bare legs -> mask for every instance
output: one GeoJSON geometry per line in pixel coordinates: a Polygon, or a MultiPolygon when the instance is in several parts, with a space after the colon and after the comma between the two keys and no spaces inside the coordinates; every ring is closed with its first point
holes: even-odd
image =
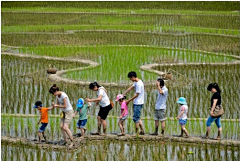
{"type": "MultiPolygon", "coordinates": [[[[214,139],[219,140],[220,140],[222,131],[222,130],[221,126],[219,129],[218,127],[218,136],[214,139]]],[[[208,126],[207,128],[206,137],[208,140],[209,136],[211,130],[211,126],[208,126]]]]}
{"type": "MultiPolygon", "coordinates": [[[[158,135],[159,121],[160,120],[155,120],[155,132],[150,135],[158,135]]],[[[165,120],[163,121],[161,121],[161,126],[162,130],[161,134],[164,135],[165,127],[165,120]]]]}
{"type": "Polygon", "coordinates": [[[38,131],[38,136],[39,140],[38,143],[41,144],[42,137],[41,136],[43,136],[43,138],[44,138],[46,143],[48,143],[47,140],[45,133],[43,132],[38,131]],[[41,135],[41,133],[42,133],[42,134],[41,135]]]}
{"type": "Polygon", "coordinates": [[[140,135],[144,135],[145,134],[144,131],[143,127],[142,122],[140,119],[139,122],[135,123],[136,133],[137,137],[140,133],[140,135]],[[139,126],[141,130],[139,134],[139,126]]]}
{"type": "Polygon", "coordinates": [[[188,137],[189,137],[188,131],[186,130],[185,125],[182,125],[181,128],[181,135],[179,135],[179,137],[183,137],[183,133],[185,133],[187,138],[188,137]]]}
{"type": "Polygon", "coordinates": [[[64,123],[65,122],[61,121],[61,129],[63,136],[65,142],[67,142],[67,137],[66,136],[67,134],[71,141],[71,144],[69,146],[70,149],[73,145],[73,139],[72,134],[69,128],[69,125],[64,123]]]}
{"type": "Polygon", "coordinates": [[[121,132],[122,133],[118,135],[120,136],[124,136],[125,134],[124,121],[126,120],[121,121],[123,120],[119,120],[118,124],[120,128],[121,132]]]}
{"type": "Polygon", "coordinates": [[[94,133],[92,133],[90,134],[97,135],[101,135],[101,128],[103,125],[103,135],[106,135],[107,124],[106,120],[101,119],[101,117],[99,116],[97,117],[98,125],[98,131],[94,133]]]}

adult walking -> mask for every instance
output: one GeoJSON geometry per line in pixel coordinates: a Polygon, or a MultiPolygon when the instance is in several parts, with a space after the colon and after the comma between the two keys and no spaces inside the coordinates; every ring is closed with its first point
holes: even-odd
{"type": "Polygon", "coordinates": [[[90,133],[93,135],[100,135],[104,136],[106,135],[107,125],[106,119],[109,113],[109,112],[112,108],[109,98],[107,94],[107,90],[103,87],[101,86],[96,82],[92,83],[89,86],[90,89],[97,92],[97,98],[93,99],[86,98],[86,101],[89,102],[95,102],[100,105],[100,109],[97,117],[98,123],[98,131],[94,133],[90,133]],[[103,126],[103,134],[101,134],[101,126],[103,126]]]}
{"type": "Polygon", "coordinates": [[[218,106],[221,106],[221,91],[217,83],[212,83],[208,85],[207,90],[212,92],[213,94],[211,98],[211,103],[210,116],[209,116],[207,121],[206,123],[207,127],[206,138],[209,138],[209,136],[211,128],[211,124],[214,120],[218,128],[218,134],[217,138],[214,139],[219,140],[221,135],[222,130],[221,123],[221,116],[216,118],[214,117],[213,116],[214,109],[218,106]]]}
{"type": "Polygon", "coordinates": [[[166,103],[168,94],[168,90],[166,86],[164,84],[164,80],[160,78],[158,78],[156,83],[158,92],[157,100],[155,106],[155,119],[154,117],[155,123],[155,132],[150,135],[158,135],[159,120],[161,123],[161,129],[162,127],[161,135],[164,135],[165,127],[165,122],[166,116],[165,118],[166,108],[166,103]]]}
{"type": "Polygon", "coordinates": [[[130,91],[134,89],[135,89],[135,95],[130,99],[127,101],[129,102],[133,100],[133,111],[134,115],[133,116],[133,120],[135,124],[136,132],[136,136],[140,135],[144,135],[145,134],[144,131],[141,119],[140,120],[141,115],[141,111],[143,107],[144,103],[144,85],[142,81],[137,76],[136,72],[132,71],[128,73],[128,78],[133,82],[134,82],[132,86],[127,89],[123,94],[124,95],[128,93],[130,91]],[[141,130],[139,134],[139,126],[141,130]]]}
{"type": "Polygon", "coordinates": [[[67,134],[71,142],[69,146],[69,148],[72,148],[73,144],[73,137],[71,132],[69,128],[69,125],[71,122],[72,121],[74,112],[71,104],[70,103],[69,98],[65,92],[60,91],[56,84],[54,84],[49,90],[49,92],[55,96],[56,96],[57,102],[57,103],[52,102],[53,107],[61,108],[62,110],[61,126],[61,130],[63,135],[64,141],[62,144],[62,145],[66,145],[67,141],[67,137],[66,134],[67,134]]]}

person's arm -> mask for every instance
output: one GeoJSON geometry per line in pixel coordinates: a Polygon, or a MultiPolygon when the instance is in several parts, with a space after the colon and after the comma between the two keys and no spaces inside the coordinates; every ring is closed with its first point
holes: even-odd
{"type": "Polygon", "coordinates": [[[135,87],[133,86],[132,86],[128,88],[122,95],[125,95],[135,87]]]}
{"type": "Polygon", "coordinates": [[[121,118],[123,118],[124,115],[127,110],[124,108],[123,112],[120,117],[121,118]]]}
{"type": "Polygon", "coordinates": [[[60,105],[58,101],[57,100],[57,104],[54,104],[54,107],[63,108],[67,108],[67,98],[66,96],[63,100],[63,105],[60,105]]]}
{"type": "Polygon", "coordinates": [[[41,121],[41,115],[40,118],[37,124],[39,124],[41,121]]]}
{"type": "Polygon", "coordinates": [[[48,110],[48,111],[53,109],[55,107],[53,106],[47,108],[48,110]]]}
{"type": "Polygon", "coordinates": [[[99,95],[99,97],[95,99],[92,99],[86,98],[87,103],[88,102],[97,102],[101,101],[102,97],[102,95],[99,95]]]}
{"type": "Polygon", "coordinates": [[[91,103],[89,101],[88,104],[88,108],[91,107],[91,103]]]}
{"type": "Polygon", "coordinates": [[[73,115],[73,119],[75,117],[78,112],[79,111],[75,111],[73,115]]]}
{"type": "Polygon", "coordinates": [[[158,89],[159,93],[163,95],[164,93],[165,92],[161,89],[160,84],[160,82],[158,81],[156,82],[158,89]]]}
{"type": "Polygon", "coordinates": [[[128,100],[128,103],[133,100],[139,96],[139,93],[136,93],[132,98],[128,100]]]}
{"type": "Polygon", "coordinates": [[[130,100],[127,100],[125,101],[127,105],[129,104],[130,100]]]}
{"type": "Polygon", "coordinates": [[[178,115],[177,119],[178,119],[183,115],[184,111],[185,110],[181,111],[182,112],[178,115]]]}
{"type": "Polygon", "coordinates": [[[213,104],[211,108],[210,114],[212,117],[213,113],[213,112],[216,106],[218,99],[214,99],[213,102],[213,104]]]}

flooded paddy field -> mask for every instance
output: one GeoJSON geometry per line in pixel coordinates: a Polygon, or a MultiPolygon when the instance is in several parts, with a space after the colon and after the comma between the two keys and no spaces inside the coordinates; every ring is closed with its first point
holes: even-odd
{"type": "MultiPolygon", "coordinates": [[[[32,107],[37,100],[41,100],[44,106],[50,106],[55,99],[49,92],[49,88],[56,82],[61,91],[66,92],[74,109],[75,109],[78,98],[96,98],[96,93],[92,92],[87,85],[60,82],[56,80],[50,80],[46,70],[53,67],[60,71],[66,71],[61,78],[77,81],[107,83],[116,83],[120,86],[105,86],[111,99],[114,100],[117,94],[124,92],[128,88],[123,84],[132,84],[127,77],[128,72],[134,70],[145,84],[145,103],[141,115],[146,136],[154,131],[154,112],[158,89],[153,84],[159,76],[153,70],[172,74],[172,79],[166,81],[165,83],[169,91],[166,114],[166,137],[173,137],[180,134],[181,129],[176,118],[178,113],[178,106],[175,100],[182,95],[186,98],[189,106],[187,128],[191,137],[201,138],[206,133],[206,120],[209,115],[211,93],[207,91],[207,84],[217,81],[222,91],[222,102],[225,112],[222,118],[222,140],[240,141],[240,104],[239,82],[240,76],[239,2],[205,2],[205,6],[197,1],[198,5],[188,2],[130,2],[123,2],[124,5],[111,2],[96,3],[92,2],[57,2],[36,2],[34,6],[32,2],[2,2],[1,38],[1,136],[12,138],[37,139],[39,112],[32,107]],[[89,68],[90,64],[84,63],[81,59],[96,62],[96,66],[89,68]],[[149,71],[140,67],[155,64],[149,71]],[[71,70],[79,68],[84,70],[71,70]],[[208,9],[203,7],[208,5],[208,9]]],[[[38,146],[34,147],[19,143],[12,143],[2,140],[1,151],[1,160],[41,160],[45,161],[56,160],[121,160],[226,160],[240,160],[239,146],[228,146],[213,144],[192,143],[169,141],[140,141],[107,140],[91,140],[90,133],[97,131],[97,114],[100,108],[93,103],[88,112],[87,133],[87,139],[75,151],[68,151],[64,145],[62,150],[45,149],[38,146]]],[[[60,110],[56,108],[49,112],[49,124],[46,130],[46,134],[51,142],[62,140],[59,115],[60,110]]],[[[117,102],[110,112],[107,121],[107,134],[112,136],[120,132],[118,125],[120,106],[117,102]]],[[[133,113],[132,103],[129,103],[129,118],[125,121],[126,135],[133,136],[135,129],[132,119],[133,113]]],[[[77,119],[76,116],[69,127],[73,134],[79,133],[76,127],[77,119]]],[[[212,124],[211,139],[217,136],[217,127],[212,124]]],[[[127,96],[128,100],[134,92],[130,92],[127,96]]]]}

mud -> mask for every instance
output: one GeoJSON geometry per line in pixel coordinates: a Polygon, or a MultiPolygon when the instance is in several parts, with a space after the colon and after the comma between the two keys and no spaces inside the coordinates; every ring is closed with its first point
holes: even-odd
{"type": "Polygon", "coordinates": [[[207,144],[225,146],[235,147],[240,146],[240,141],[234,140],[222,140],[206,139],[199,137],[189,137],[189,138],[174,136],[163,136],[161,135],[157,136],[145,135],[141,135],[138,137],[131,135],[120,136],[120,137],[115,134],[110,134],[106,136],[92,135],[86,135],[84,139],[80,138],[79,135],[81,134],[75,134],[74,139],[74,145],[71,149],[67,147],[70,143],[69,139],[66,145],[61,145],[61,141],[50,141],[47,143],[43,142],[40,144],[36,144],[37,139],[17,138],[9,137],[5,136],[1,136],[1,142],[9,143],[12,144],[16,145],[32,147],[37,148],[52,150],[63,150],[74,151],[78,149],[82,146],[86,145],[87,142],[92,141],[101,141],[106,140],[110,142],[112,141],[135,142],[178,142],[182,143],[201,144],[207,144]]]}

